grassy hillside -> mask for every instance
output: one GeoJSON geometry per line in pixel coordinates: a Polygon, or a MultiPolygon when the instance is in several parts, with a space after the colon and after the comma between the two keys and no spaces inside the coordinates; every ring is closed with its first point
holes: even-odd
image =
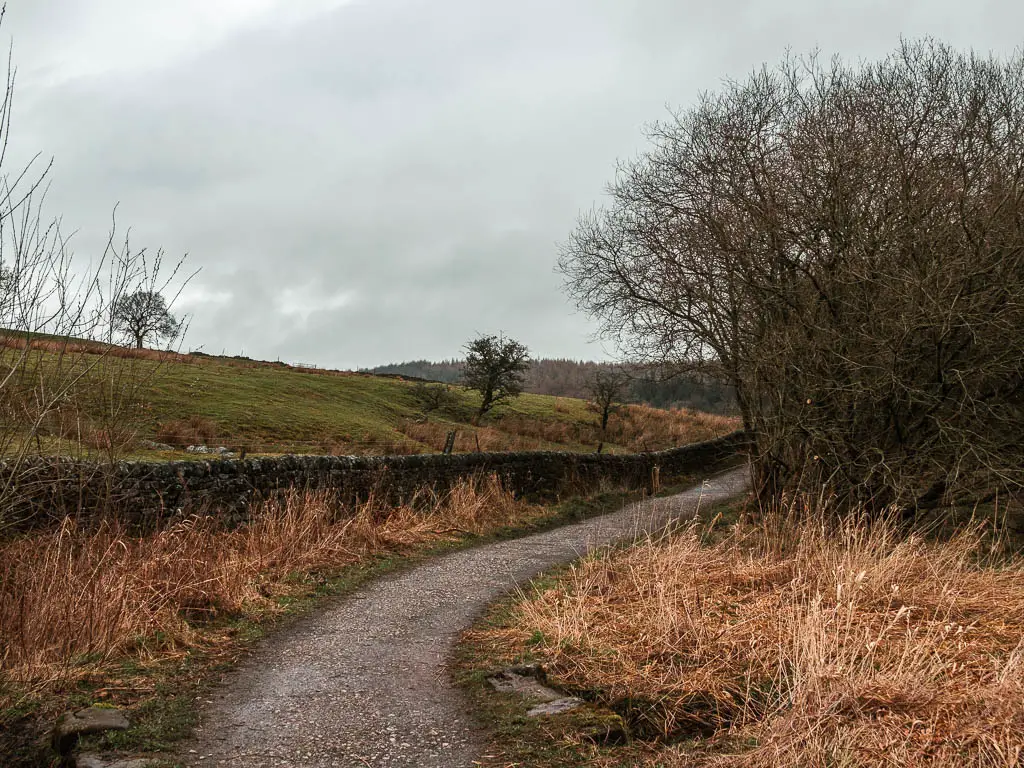
{"type": "MultiPolygon", "coordinates": [[[[197,443],[256,453],[394,454],[441,451],[449,431],[457,431],[456,451],[557,449],[593,452],[601,439],[595,416],[580,399],[526,394],[492,412],[478,425],[472,424],[477,402],[475,393],[451,385],[440,408],[426,403],[422,384],[395,377],[294,367],[245,359],[129,350],[75,341],[71,366],[92,369],[82,401],[90,403],[50,428],[51,444],[68,438],[67,420],[73,421],[75,439],[99,449],[115,430],[127,435],[125,450],[131,456],[184,454],[147,450],[146,440],[182,447],[197,443]],[[109,399],[92,397],[92,392],[104,390],[107,381],[141,381],[131,392],[130,420],[121,419],[116,430],[105,423],[101,415],[111,410],[109,399]]],[[[733,419],[684,410],[668,411],[631,405],[613,416],[604,443],[608,451],[656,450],[726,433],[736,427],[733,419]]],[[[56,360],[62,341],[37,338],[30,353],[45,358],[45,366],[56,360]]],[[[6,356],[23,352],[13,340],[8,340],[6,356]]]]}
{"type": "MultiPolygon", "coordinates": [[[[475,414],[476,394],[457,386],[449,387],[450,403],[433,411],[421,401],[421,385],[398,378],[339,372],[310,371],[266,364],[248,364],[211,358],[194,364],[168,363],[155,379],[149,399],[152,407],[151,437],[165,442],[183,442],[176,428],[188,435],[189,423],[208,422],[213,428],[203,441],[256,452],[416,453],[442,450],[448,431],[457,431],[456,450],[570,449],[595,450],[599,437],[594,415],[583,400],[526,394],[499,408],[478,426],[470,424],[475,414]]],[[[724,418],[683,411],[666,411],[632,406],[613,419],[610,448],[621,450],[657,449],[730,431],[734,424],[724,418]]]]}

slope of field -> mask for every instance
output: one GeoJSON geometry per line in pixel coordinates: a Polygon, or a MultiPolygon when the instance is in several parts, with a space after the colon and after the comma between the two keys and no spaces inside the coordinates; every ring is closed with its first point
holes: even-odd
{"type": "MultiPolygon", "coordinates": [[[[455,385],[448,388],[448,403],[434,410],[423,402],[422,385],[397,378],[361,374],[305,370],[272,365],[247,365],[211,358],[189,365],[169,362],[156,377],[149,399],[152,407],[152,437],[163,442],[183,442],[173,428],[183,421],[204,421],[214,426],[209,435],[195,434],[203,442],[259,452],[386,453],[416,453],[442,450],[449,431],[456,431],[456,451],[547,449],[595,450],[601,439],[594,414],[583,400],[526,394],[496,409],[478,425],[472,425],[477,401],[475,394],[455,385]]],[[[666,411],[632,405],[614,416],[607,435],[609,450],[655,450],[724,434],[736,427],[731,419],[688,411],[666,411]]]]}
{"type": "MultiPolygon", "coordinates": [[[[496,409],[474,425],[477,395],[458,386],[450,385],[439,403],[426,396],[425,385],[398,377],[304,368],[246,359],[130,350],[75,341],[73,361],[64,366],[91,367],[89,390],[100,391],[111,381],[133,380],[131,416],[110,427],[97,416],[100,408],[111,411],[108,401],[90,402],[88,392],[80,399],[84,405],[72,415],[80,441],[99,447],[115,431],[127,435],[125,456],[184,455],[147,447],[150,440],[179,448],[201,444],[252,453],[388,454],[442,451],[449,432],[456,431],[455,451],[546,450],[594,451],[602,441],[608,451],[656,450],[725,434],[735,428],[735,419],[685,410],[670,411],[630,405],[613,415],[607,434],[600,435],[595,415],[581,399],[526,394],[496,409]]],[[[43,368],[57,357],[61,341],[52,339],[34,339],[31,353],[45,358],[43,368]]],[[[21,340],[7,338],[5,355],[17,354],[21,340]]],[[[54,427],[51,432],[67,438],[67,427],[54,427]]]]}

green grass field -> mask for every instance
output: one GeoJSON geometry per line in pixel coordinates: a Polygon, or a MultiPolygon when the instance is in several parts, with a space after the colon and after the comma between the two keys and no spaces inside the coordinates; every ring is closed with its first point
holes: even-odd
{"type": "MultiPolygon", "coordinates": [[[[75,341],[65,369],[92,367],[83,396],[76,401],[74,438],[96,448],[114,431],[98,414],[112,412],[111,398],[95,395],[105,389],[131,393],[130,417],[120,417],[116,430],[128,435],[122,455],[128,458],[189,456],[182,451],[147,450],[146,441],[170,444],[179,449],[194,443],[257,454],[291,453],[380,454],[440,452],[450,431],[456,431],[455,451],[553,450],[594,451],[601,441],[609,452],[656,450],[724,434],[735,428],[734,419],[683,410],[668,411],[640,406],[626,406],[613,416],[607,434],[601,435],[595,414],[579,399],[525,394],[497,407],[476,424],[477,394],[460,387],[450,385],[444,406],[432,408],[423,401],[423,384],[394,377],[296,367],[238,358],[128,350],[75,341]],[[120,382],[120,391],[108,382],[120,382]]],[[[34,339],[31,354],[37,357],[36,370],[52,368],[62,345],[61,339],[34,339]]],[[[43,435],[51,446],[67,441],[67,417],[43,435]]],[[[20,353],[10,344],[5,359],[20,353]]]]}
{"type": "Polygon", "coordinates": [[[159,436],[159,426],[178,419],[198,417],[216,424],[216,437],[210,442],[255,450],[268,446],[301,451],[361,446],[364,452],[403,450],[410,453],[435,447],[430,439],[440,436],[442,443],[449,429],[473,432],[484,431],[514,416],[531,420],[570,426],[594,419],[582,401],[525,394],[484,420],[479,428],[469,425],[476,405],[474,394],[458,387],[451,387],[453,405],[427,414],[417,397],[415,384],[395,378],[332,372],[313,372],[270,365],[245,365],[209,357],[191,365],[168,363],[156,374],[149,398],[153,417],[153,437],[159,436]]]}

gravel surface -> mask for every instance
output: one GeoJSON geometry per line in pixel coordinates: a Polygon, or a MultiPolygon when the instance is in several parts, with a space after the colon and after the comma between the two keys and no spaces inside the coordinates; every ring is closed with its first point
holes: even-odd
{"type": "Polygon", "coordinates": [[[741,492],[747,485],[746,469],[718,475],[683,493],[628,506],[621,511],[535,535],[455,552],[370,584],[266,640],[204,704],[201,727],[194,740],[183,747],[179,757],[191,766],[356,766],[472,766],[485,742],[460,691],[452,686],[445,666],[460,632],[471,624],[487,605],[541,571],[576,558],[592,548],[661,527],[670,519],[692,515],[695,507],[741,492]]]}

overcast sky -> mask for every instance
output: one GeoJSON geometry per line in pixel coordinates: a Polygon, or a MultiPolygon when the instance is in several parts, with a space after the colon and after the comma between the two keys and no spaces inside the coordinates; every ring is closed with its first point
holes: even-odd
{"type": "Polygon", "coordinates": [[[40,152],[55,160],[49,204],[76,231],[75,252],[86,257],[102,245],[114,205],[135,246],[189,254],[189,265],[201,269],[178,306],[192,315],[187,348],[352,368],[408,359],[453,357],[474,333],[503,331],[527,344],[537,356],[605,358],[615,350],[589,340],[596,326],[567,303],[554,270],[556,243],[569,233],[578,213],[598,202],[617,161],[642,149],[644,123],[666,116],[666,105],[686,106],[727,77],[742,77],[761,64],[816,47],[852,59],[882,57],[903,37],[935,36],[958,47],[1008,53],[1023,42],[1024,4],[1017,0],[980,1],[666,0],[10,0],[2,35],[12,40],[18,73],[12,132],[15,153],[40,152]]]}

